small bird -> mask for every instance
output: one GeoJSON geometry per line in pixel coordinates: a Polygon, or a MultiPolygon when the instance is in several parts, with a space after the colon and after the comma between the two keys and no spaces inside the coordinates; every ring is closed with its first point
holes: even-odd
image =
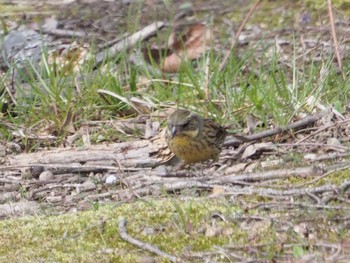
{"type": "Polygon", "coordinates": [[[187,164],[206,161],[211,159],[215,161],[219,160],[219,155],[226,136],[228,134],[225,128],[216,123],[210,119],[205,119],[195,113],[182,109],[178,109],[168,117],[168,126],[166,138],[168,146],[173,153],[187,164]]]}

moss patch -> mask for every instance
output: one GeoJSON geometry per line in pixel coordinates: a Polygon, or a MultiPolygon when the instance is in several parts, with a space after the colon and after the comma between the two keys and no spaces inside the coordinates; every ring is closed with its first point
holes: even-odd
{"type": "MultiPolygon", "coordinates": [[[[113,260],[127,262],[134,262],[140,258],[151,254],[120,239],[118,231],[118,221],[120,217],[125,217],[128,222],[127,227],[129,235],[144,242],[158,246],[163,251],[181,257],[189,251],[196,252],[212,252],[218,247],[229,245],[237,247],[251,245],[266,244],[261,250],[265,251],[270,259],[279,254],[284,253],[280,247],[283,242],[291,243],[296,242],[302,244],[309,242],[308,237],[298,234],[294,228],[303,222],[309,222],[313,235],[320,240],[326,238],[333,240],[338,240],[344,236],[344,228],[340,228],[332,218],[341,216],[343,212],[321,212],[325,215],[319,217],[320,213],[311,209],[306,213],[295,212],[291,214],[278,212],[281,207],[267,211],[259,209],[245,211],[225,198],[212,199],[198,198],[191,198],[184,200],[177,198],[170,198],[158,200],[148,198],[131,203],[103,206],[93,211],[79,212],[56,216],[39,216],[5,220],[0,222],[0,261],[5,262],[21,262],[46,260],[64,262],[92,262],[113,260]],[[261,219],[253,219],[257,214],[261,219]]],[[[242,249],[243,254],[247,249],[242,249]]]]}

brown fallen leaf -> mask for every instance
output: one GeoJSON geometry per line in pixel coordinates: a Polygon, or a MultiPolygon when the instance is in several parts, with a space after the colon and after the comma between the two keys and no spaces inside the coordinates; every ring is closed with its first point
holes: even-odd
{"type": "Polygon", "coordinates": [[[168,41],[168,45],[172,52],[165,58],[164,63],[162,69],[165,72],[177,72],[179,69],[182,62],[198,58],[210,47],[211,42],[213,39],[213,34],[212,30],[203,24],[196,24],[191,26],[185,34],[181,36],[176,36],[176,32],[172,32],[170,36],[168,41]]]}
{"type": "Polygon", "coordinates": [[[263,152],[269,151],[273,150],[274,146],[273,143],[257,143],[255,144],[254,144],[247,146],[241,157],[243,160],[257,155],[263,152]]]}
{"type": "Polygon", "coordinates": [[[213,198],[221,196],[225,194],[225,188],[221,186],[217,185],[213,187],[212,192],[208,197],[209,198],[213,198]]]}

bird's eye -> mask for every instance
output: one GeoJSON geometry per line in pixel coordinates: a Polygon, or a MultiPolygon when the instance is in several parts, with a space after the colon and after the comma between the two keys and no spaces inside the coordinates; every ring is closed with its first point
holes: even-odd
{"type": "Polygon", "coordinates": [[[182,127],[183,128],[187,128],[189,126],[189,122],[187,122],[183,124],[182,127]]]}

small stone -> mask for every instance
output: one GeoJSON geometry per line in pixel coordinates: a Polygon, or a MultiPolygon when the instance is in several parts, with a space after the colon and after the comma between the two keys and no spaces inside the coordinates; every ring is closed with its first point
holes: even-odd
{"type": "Polygon", "coordinates": [[[118,180],[118,178],[114,175],[109,175],[106,179],[106,181],[105,179],[106,184],[116,184],[118,180]]]}
{"type": "Polygon", "coordinates": [[[54,179],[54,176],[52,172],[50,171],[43,171],[39,176],[39,181],[49,181],[54,179]]]}
{"type": "Polygon", "coordinates": [[[316,154],[310,153],[308,154],[306,154],[304,155],[304,159],[309,160],[315,160],[317,156],[316,154]]]}
{"type": "Polygon", "coordinates": [[[157,176],[165,176],[169,174],[169,172],[166,166],[165,165],[161,165],[155,168],[155,169],[157,176]]]}

